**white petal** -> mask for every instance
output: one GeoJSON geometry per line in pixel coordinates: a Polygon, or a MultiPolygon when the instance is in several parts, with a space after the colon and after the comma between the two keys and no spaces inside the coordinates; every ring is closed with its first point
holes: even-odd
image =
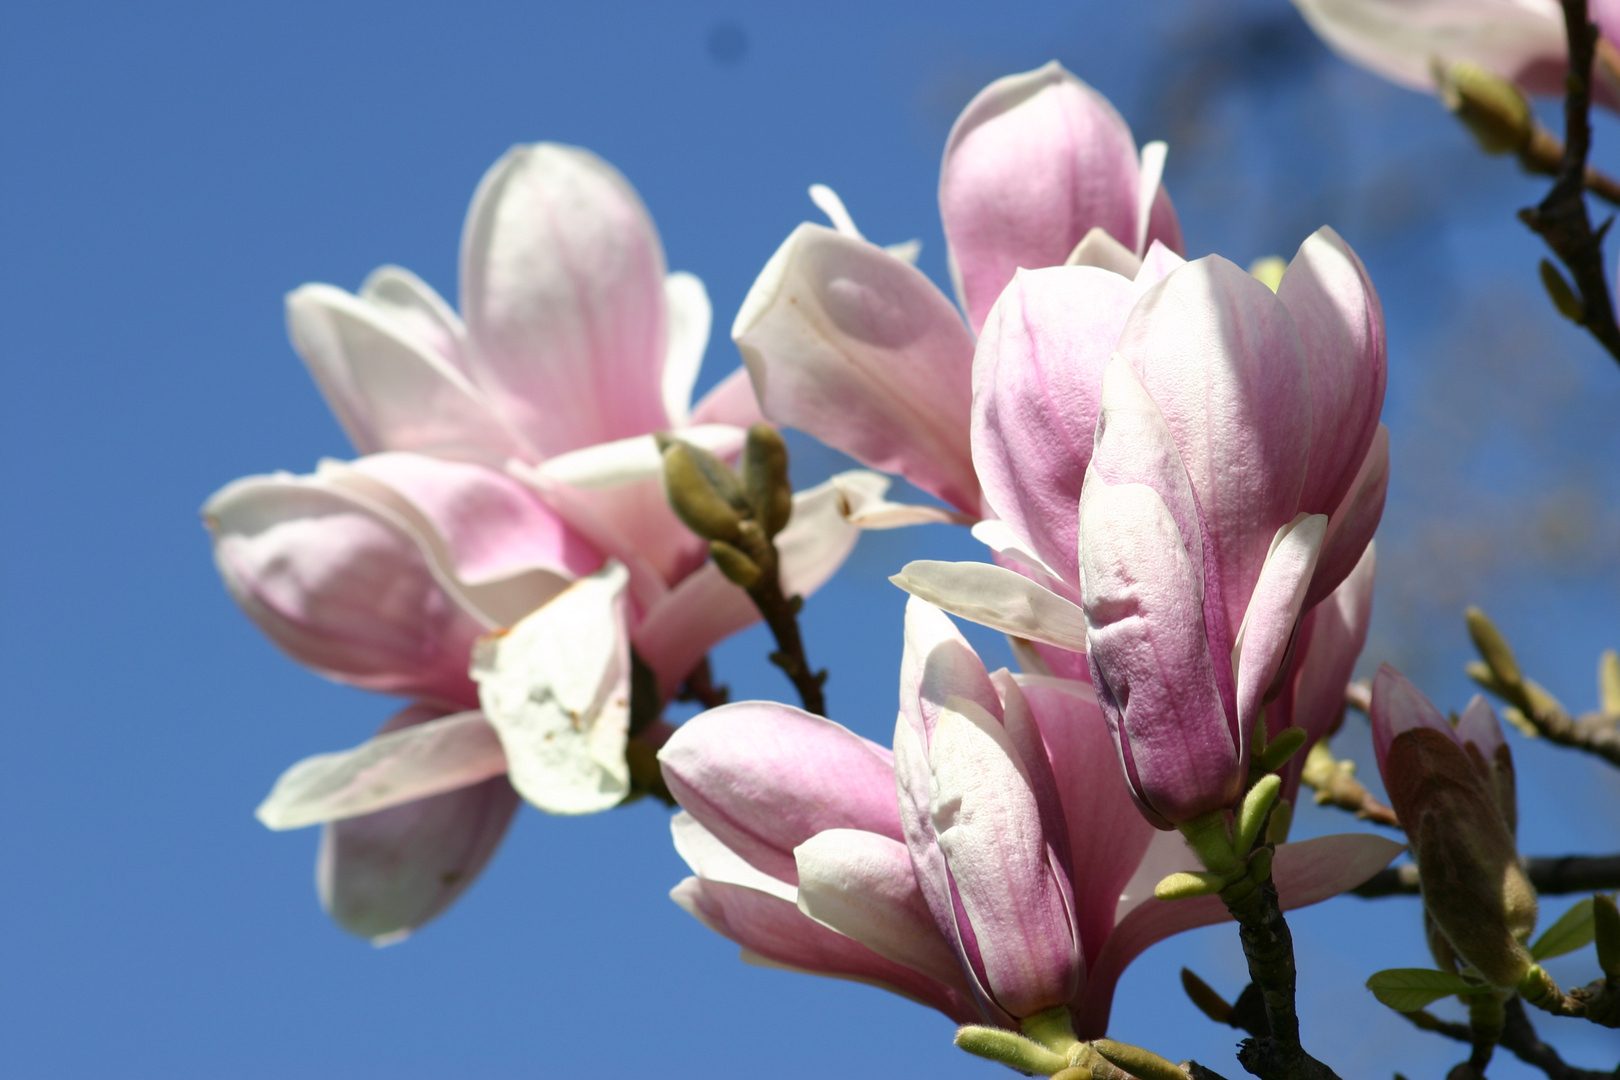
{"type": "MultiPolygon", "coordinates": [[[[534,469],[534,475],[545,481],[565,483],[586,490],[616,487],[662,476],[662,458],[653,435],[648,434],[585,447],[552,457],[534,469]]],[[[743,429],[724,424],[705,424],[676,430],[676,437],[724,458],[732,457],[741,451],[747,433],[743,429]]]]}
{"type": "Polygon", "coordinates": [[[856,239],[864,239],[841,199],[833,189],[823,184],[812,184],[809,189],[809,194],[812,201],[828,218],[832,225],[838,232],[856,239]]]}
{"type": "Polygon", "coordinates": [[[465,370],[463,364],[467,333],[460,318],[439,294],[414,274],[402,267],[385,265],[367,276],[357,295],[393,317],[416,339],[426,344],[458,370],[465,370]]]}
{"type": "Polygon", "coordinates": [[[1253,721],[1263,696],[1281,668],[1318,558],[1328,519],[1326,515],[1299,515],[1275,535],[1234,642],[1232,654],[1240,722],[1253,721]]]}
{"type": "Polygon", "coordinates": [[[610,562],[604,569],[577,582],[504,634],[482,638],[474,651],[472,675],[479,684],[481,702],[505,749],[511,782],[525,799],[548,813],[589,814],[616,805],[629,791],[629,777],[624,755],[629,715],[629,662],[625,602],[628,573],[618,562],[610,562]]]}
{"type": "Polygon", "coordinates": [[[834,477],[832,481],[838,490],[843,501],[843,516],[850,523],[864,530],[883,530],[920,524],[943,523],[966,524],[971,520],[959,512],[936,506],[890,502],[884,496],[892,481],[880,474],[862,470],[853,470],[834,477]]]}
{"type": "Polygon", "coordinates": [[[920,239],[914,239],[883,246],[884,250],[897,259],[909,265],[915,265],[920,254],[922,243],[920,239]]]}
{"type": "Polygon", "coordinates": [[[705,880],[753,889],[795,904],[798,892],[794,886],[760,871],[734,852],[708,830],[689,813],[683,810],[676,813],[671,820],[671,832],[676,851],[695,874],[705,880]]]}
{"type": "Polygon", "coordinates": [[[1164,141],[1152,141],[1141,148],[1137,224],[1134,249],[1138,253],[1144,253],[1152,211],[1162,179],[1168,148],[1164,141]]]}
{"type": "Polygon", "coordinates": [[[422,798],[465,787],[506,772],[506,758],[495,733],[481,712],[471,710],[379,735],[349,751],[316,755],[299,762],[284,772],[255,814],[270,829],[286,830],[363,815],[422,798]]]}
{"type": "Polygon", "coordinates": [[[668,312],[666,352],[662,378],[663,401],[671,423],[678,426],[688,422],[693,388],[707,347],[712,325],[712,307],[702,280],[690,273],[679,271],[667,275],[664,286],[668,312]]]}
{"type": "Polygon", "coordinates": [[[1026,575],[1057,592],[1056,586],[1061,587],[1062,577],[1036,554],[1032,547],[1002,520],[988,519],[974,525],[971,531],[974,538],[988,547],[1004,560],[1017,563],[1031,572],[1026,575]]]}
{"type": "Polygon", "coordinates": [[[1064,262],[1063,266],[1095,266],[1134,279],[1141,269],[1142,258],[1126,247],[1100,226],[1094,226],[1085,235],[1064,262]]]}
{"type": "Polygon", "coordinates": [[[1086,625],[1081,607],[1013,571],[986,563],[919,560],[911,562],[889,580],[905,591],[951,613],[1022,638],[1040,641],[1076,652],[1086,652],[1086,625]]]}

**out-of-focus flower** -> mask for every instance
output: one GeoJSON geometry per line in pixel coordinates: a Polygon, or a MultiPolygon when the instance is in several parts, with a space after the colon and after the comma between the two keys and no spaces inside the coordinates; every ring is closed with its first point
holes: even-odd
{"type": "Polygon", "coordinates": [[[975,520],[983,510],[969,443],[974,333],[1017,269],[1093,262],[1131,272],[1155,239],[1179,250],[1182,235],[1160,180],[1166,149],[1152,142],[1138,155],[1131,132],[1106,99],[1054,62],[1034,71],[997,80],[978,94],[957,120],[945,149],[939,197],[958,296],[967,320],[905,256],[865,241],[830,190],[814,189],[838,229],[805,223],[772,256],[740,310],[732,330],[768,417],[808,432],[874,468],[900,474],[975,520]]]}
{"type": "MultiPolygon", "coordinates": [[[[350,463],[324,462],[313,476],[279,474],[241,479],[211,497],[204,511],[228,590],[280,648],[329,678],[414,700],[372,740],[346,753],[313,757],[289,769],[259,813],[275,829],[326,823],[320,878],[323,902],[344,926],[373,939],[403,933],[443,909],[482,869],[518,803],[505,778],[530,802],[553,813],[586,813],[617,804],[631,790],[626,762],[632,645],[668,697],[714,643],[758,618],[752,604],[705,559],[705,545],[673,516],[662,496],[656,431],[668,430],[720,454],[736,453],[759,410],[741,369],[692,409],[689,397],[707,341],[711,311],[701,283],[690,274],[666,274],[660,240],[634,190],[612,167],[582,149],[543,144],[513,148],[483,179],[468,215],[462,255],[463,320],[426,285],[398,267],[377,270],[355,296],[327,285],[305,285],[287,298],[290,336],[362,457],[350,463]],[[487,637],[469,676],[475,640],[487,637]]],[[[841,516],[849,484],[881,503],[881,477],[857,473],[800,494],[780,544],[786,589],[808,594],[851,550],[856,532],[841,516]]]]}
{"type": "Polygon", "coordinates": [[[1336,234],[1326,228],[1306,239],[1275,291],[1219,256],[1186,263],[1161,247],[1154,247],[1133,279],[1094,266],[1021,271],[986,320],[974,366],[973,455],[987,506],[1000,520],[975,527],[1008,569],[981,564],[912,563],[895,579],[902,587],[952,611],[1046,646],[1039,658],[1060,674],[1075,674],[1083,652],[1134,791],[1151,820],[1164,827],[1234,803],[1247,775],[1250,736],[1260,708],[1287,683],[1298,617],[1340,586],[1361,558],[1380,517],[1387,480],[1387,435],[1378,423],[1386,374],[1380,304],[1358,259],[1336,234]]]}
{"type": "MultiPolygon", "coordinates": [[[[686,812],[674,822],[676,845],[695,873],[674,889],[673,898],[706,925],[743,945],[746,960],[875,983],[933,1006],[955,1019],[1013,1028],[1052,1009],[1068,1009],[1081,1038],[1103,1034],[1116,981],[1127,964],[1147,946],[1178,931],[1229,917],[1215,896],[1166,903],[1153,898],[1153,885],[1168,873],[1199,865],[1177,833],[1155,834],[1135,811],[1089,686],[1071,680],[987,670],[942,612],[914,599],[909,604],[894,755],[829,721],[772,703],[740,703],[707,712],[679,729],[661,751],[664,775],[686,812]]],[[[1392,841],[1361,833],[1279,846],[1273,871],[1285,908],[1312,903],[1363,881],[1400,851],[1392,841]]]]}
{"type": "Polygon", "coordinates": [[[1374,677],[1371,700],[1371,717],[1377,762],[1391,801],[1408,836],[1422,885],[1427,917],[1444,938],[1430,941],[1438,962],[1454,971],[1457,960],[1497,988],[1515,988],[1533,963],[1525,944],[1537,920],[1537,897],[1520,864],[1516,844],[1516,793],[1512,759],[1493,709],[1477,694],[1453,727],[1412,684],[1387,664],[1374,677]]]}
{"type": "MultiPolygon", "coordinates": [[[[1535,94],[1562,94],[1568,54],[1562,7],[1558,0],[1293,0],[1312,29],[1339,54],[1389,80],[1418,90],[1436,90],[1435,64],[1472,63],[1535,94]]],[[[1611,43],[1620,39],[1620,4],[1612,0],[1591,0],[1588,13],[1605,37],[1594,70],[1595,99],[1610,108],[1620,107],[1620,85],[1611,43]]]]}

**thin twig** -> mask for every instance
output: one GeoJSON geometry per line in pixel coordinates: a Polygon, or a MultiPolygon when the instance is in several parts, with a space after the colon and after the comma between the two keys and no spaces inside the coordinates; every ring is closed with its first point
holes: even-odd
{"type": "MultiPolygon", "coordinates": [[[[1499,1045],[1526,1063],[1541,1070],[1552,1080],[1618,1080],[1620,1069],[1608,1072],[1575,1067],[1565,1063],[1555,1048],[1540,1039],[1531,1022],[1521,999],[1515,997],[1505,1004],[1503,1031],[1499,1045]]],[[[1401,1014],[1419,1029],[1436,1033],[1459,1042],[1468,1043],[1472,1037],[1470,1025],[1442,1020],[1423,1010],[1401,1014]]]]}
{"type": "Polygon", "coordinates": [[[784,595],[780,582],[778,554],[774,545],[753,522],[746,522],[744,532],[737,545],[763,570],[757,582],[746,590],[772,633],[778,649],[769,655],[769,660],[783,671],[793,684],[806,711],[825,717],[826,709],[823,688],[828,672],[812,670],[807,658],[796,617],[802,607],[802,597],[784,595]]]}
{"type": "MultiPolygon", "coordinates": [[[[1518,151],[1518,161],[1530,173],[1557,177],[1564,159],[1564,144],[1552,133],[1534,121],[1532,134],[1524,147],[1518,151]]],[[[1585,170],[1585,190],[1613,205],[1620,206],[1620,182],[1588,164],[1585,170]]]]}
{"type": "MultiPolygon", "coordinates": [[[[1620,888],[1620,855],[1592,856],[1536,857],[1525,860],[1526,873],[1539,894],[1550,895],[1604,891],[1620,888]]],[[[1362,885],[1349,891],[1365,899],[1401,895],[1419,895],[1421,891],[1416,866],[1410,863],[1381,870],[1362,885]]]]}
{"type": "Polygon", "coordinates": [[[1580,302],[1579,322],[1616,360],[1620,362],[1620,332],[1605,275],[1602,241],[1608,226],[1593,230],[1584,199],[1587,158],[1591,139],[1589,114],[1592,67],[1598,31],[1590,22],[1586,0],[1562,0],[1569,57],[1569,71],[1566,81],[1564,151],[1555,183],[1538,207],[1522,209],[1519,216],[1526,225],[1541,236],[1571,274],[1580,302]]]}
{"type": "Polygon", "coordinates": [[[686,678],[676,696],[678,701],[695,701],[708,710],[729,703],[729,689],[727,685],[714,683],[710,659],[706,655],[686,678]]]}

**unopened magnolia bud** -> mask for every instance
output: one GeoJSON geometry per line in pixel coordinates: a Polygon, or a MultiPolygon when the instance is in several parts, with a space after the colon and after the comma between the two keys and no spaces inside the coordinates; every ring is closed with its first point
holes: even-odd
{"type": "Polygon", "coordinates": [[[1593,929],[1600,968],[1608,978],[1620,978],[1620,911],[1614,898],[1598,893],[1593,899],[1593,929]]]}
{"type": "Polygon", "coordinates": [[[1478,65],[1466,60],[1447,64],[1437,62],[1434,71],[1442,103],[1463,122],[1487,153],[1500,154],[1517,151],[1527,145],[1534,130],[1534,121],[1528,102],[1516,86],[1478,65]]]}
{"type": "Polygon", "coordinates": [[[672,441],[663,454],[665,495],[678,517],[698,536],[711,540],[733,540],[738,536],[748,504],[740,482],[730,468],[705,450],[680,441],[672,441]]]}
{"type": "Polygon", "coordinates": [[[1483,775],[1449,733],[1419,726],[1401,732],[1390,742],[1385,765],[1386,786],[1410,841],[1419,873],[1426,910],[1459,958],[1493,986],[1509,989],[1519,982],[1532,961],[1523,943],[1535,926],[1537,897],[1519,863],[1514,837],[1498,806],[1493,778],[1483,775]]]}
{"type": "Polygon", "coordinates": [[[1605,651],[1600,658],[1598,679],[1600,695],[1600,708],[1605,716],[1620,719],[1620,654],[1611,649],[1605,651]]]}
{"type": "Polygon", "coordinates": [[[1181,968],[1181,985],[1191,1001],[1206,1015],[1217,1023],[1229,1024],[1233,1013],[1233,1007],[1217,992],[1189,969],[1181,968]]]}
{"type": "Polygon", "coordinates": [[[1107,1039],[1096,1039],[1091,1044],[1095,1051],[1111,1063],[1141,1080],[1190,1080],[1187,1073],[1175,1064],[1160,1056],[1140,1047],[1107,1039]]]}
{"type": "Polygon", "coordinates": [[[968,1053],[1001,1063],[1031,1075],[1049,1076],[1069,1067],[1067,1058],[1054,1052],[1024,1036],[1006,1029],[969,1024],[959,1029],[954,1039],[954,1044],[968,1053]]]}
{"type": "Polygon", "coordinates": [[[716,565],[727,579],[745,589],[751,588],[763,577],[763,571],[749,556],[739,549],[721,540],[712,540],[709,545],[710,554],[716,565]]]}
{"type": "Polygon", "coordinates": [[[1480,608],[1471,606],[1466,609],[1465,616],[1468,632],[1477,650],[1502,687],[1510,691],[1523,683],[1522,675],[1512,651],[1498,630],[1480,608]]]}
{"type": "Polygon", "coordinates": [[[744,452],[742,482],[755,517],[768,537],[774,537],[787,524],[792,512],[792,491],[788,476],[788,453],[784,440],[777,430],[769,424],[759,423],[749,429],[744,452]]]}
{"type": "Polygon", "coordinates": [[[1539,276],[1546,292],[1560,314],[1578,325],[1585,324],[1585,306],[1557,268],[1548,260],[1544,258],[1539,262],[1539,276]]]}

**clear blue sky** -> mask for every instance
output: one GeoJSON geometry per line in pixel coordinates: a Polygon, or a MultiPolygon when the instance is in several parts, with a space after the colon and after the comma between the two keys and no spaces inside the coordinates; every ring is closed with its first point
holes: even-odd
{"type": "MultiPolygon", "coordinates": [[[[723,332],[758,268],[810,207],[807,184],[831,183],[874,240],[924,240],[923,269],[945,280],[934,185],[944,138],[954,114],[984,82],[1056,58],[1111,96],[1142,138],[1170,139],[1169,179],[1193,254],[1285,255],[1318,224],[1333,223],[1366,258],[1389,311],[1395,487],[1381,540],[1374,660],[1400,663],[1446,708],[1466,702],[1461,604],[1484,602],[1519,645],[1528,670],[1579,709],[1593,706],[1596,651],[1620,643],[1620,368],[1552,314],[1533,277],[1538,245],[1512,218],[1544,185],[1476,152],[1436,104],[1339,64],[1307,35],[1284,0],[1099,3],[846,3],[10,4],[0,11],[0,298],[4,321],[0,838],[0,1072],[17,1077],[432,1077],[1005,1075],[952,1049],[945,1019],[869,988],[751,968],[664,898],[683,872],[654,805],[563,821],[525,809],[483,880],[446,916],[403,945],[377,951],[327,925],[312,896],[314,833],[268,834],[250,813],[280,769],[305,754],[357,743],[391,710],[386,700],[327,684],[282,658],[232,606],[214,575],[196,507],[239,474],[308,468],[350,451],[283,336],[281,295],[311,279],[353,288],[378,263],[402,263],[453,296],[458,232],[475,182],[511,143],[545,139],[587,145],[637,185],[660,227],[671,265],[705,278],[723,332]]],[[[1424,963],[1415,903],[1341,900],[1297,917],[1307,1042],[1346,1076],[1436,1075],[1461,1054],[1374,1005],[1360,983],[1375,968],[1424,963]]],[[[805,629],[838,719],[879,740],[891,735],[903,597],[883,580],[908,557],[976,557],[965,534],[940,528],[868,537],[841,578],[810,603],[805,629]]],[[[1173,939],[1141,959],[1122,983],[1114,1034],[1237,1076],[1230,1032],[1186,1004],[1174,973],[1185,962],[1230,995],[1244,982],[1235,933],[1228,926],[1173,939]]],[[[1620,783],[1570,755],[1518,740],[1527,851],[1615,850],[1620,783]]],[[[720,648],[715,661],[737,696],[787,696],[757,631],[720,648]]],[[[1547,1020],[1578,1064],[1613,1062],[1613,1038],[1547,1020]]],[[[839,463],[800,440],[796,478],[813,483],[839,463]]],[[[705,385],[739,362],[722,331],[708,352],[705,385]]],[[[1352,717],[1341,745],[1372,769],[1362,723],[1352,717]]],[[[1620,165],[1620,125],[1602,123],[1599,160],[1620,165]]],[[[1357,825],[1305,810],[1307,834],[1357,825]]],[[[1590,954],[1555,969],[1568,983],[1589,978],[1590,954]]]]}

